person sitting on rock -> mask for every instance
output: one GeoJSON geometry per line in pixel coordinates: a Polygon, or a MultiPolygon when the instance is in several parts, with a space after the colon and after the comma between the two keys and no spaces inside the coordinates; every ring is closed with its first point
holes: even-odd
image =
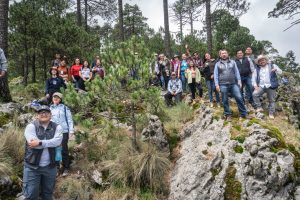
{"type": "Polygon", "coordinates": [[[182,83],[180,79],[178,78],[176,78],[176,73],[174,72],[171,73],[171,78],[168,83],[168,91],[165,95],[165,100],[167,105],[170,106],[172,101],[172,98],[175,97],[175,102],[177,103],[181,101],[182,91],[182,83]]]}
{"type": "Polygon", "coordinates": [[[236,64],[234,60],[229,59],[228,53],[227,50],[223,50],[221,51],[220,52],[220,60],[216,63],[214,71],[214,79],[217,91],[219,92],[221,91],[222,96],[222,100],[224,109],[224,113],[226,120],[231,120],[232,113],[230,109],[229,102],[229,94],[230,92],[235,99],[240,113],[240,117],[242,118],[246,118],[247,116],[247,112],[241,93],[240,89],[242,85],[241,84],[241,80],[239,71],[236,64]]]}
{"type": "Polygon", "coordinates": [[[253,93],[253,97],[256,108],[256,112],[260,112],[263,111],[260,99],[264,93],[266,93],[268,98],[269,104],[269,117],[270,119],[274,119],[275,109],[275,105],[276,89],[278,88],[279,84],[277,76],[278,74],[282,74],[282,70],[276,65],[271,63],[269,63],[269,58],[263,55],[260,55],[256,60],[257,67],[256,68],[256,72],[253,73],[252,79],[252,83],[255,89],[253,93]]]}
{"type": "Polygon", "coordinates": [[[58,69],[56,67],[52,67],[50,70],[51,77],[50,78],[46,80],[46,84],[45,89],[46,98],[43,99],[42,102],[47,102],[47,104],[50,104],[52,100],[52,95],[56,92],[60,92],[61,87],[62,88],[66,88],[65,82],[60,76],[59,78],[58,69]]]}

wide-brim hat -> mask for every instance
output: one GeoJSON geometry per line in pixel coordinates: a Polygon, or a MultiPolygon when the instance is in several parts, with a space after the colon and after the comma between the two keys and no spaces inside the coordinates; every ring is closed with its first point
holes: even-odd
{"type": "Polygon", "coordinates": [[[60,92],[55,92],[52,96],[54,97],[55,96],[60,97],[58,98],[63,99],[63,94],[59,93],[60,92]]]}
{"type": "Polygon", "coordinates": [[[172,57],[175,58],[179,58],[179,55],[176,54],[172,57]]]}
{"type": "Polygon", "coordinates": [[[268,61],[269,63],[269,58],[267,56],[263,55],[259,55],[255,61],[256,64],[259,64],[260,60],[265,59],[267,63],[268,61]]]}

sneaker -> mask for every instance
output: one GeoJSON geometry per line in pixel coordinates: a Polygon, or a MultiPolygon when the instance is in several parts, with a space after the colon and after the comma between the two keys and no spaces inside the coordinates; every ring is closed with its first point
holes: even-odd
{"type": "Polygon", "coordinates": [[[220,108],[221,107],[220,103],[217,103],[217,107],[220,108]]]}
{"type": "Polygon", "coordinates": [[[210,107],[213,108],[214,107],[213,103],[210,103],[210,107]]]}
{"type": "Polygon", "coordinates": [[[240,116],[239,120],[248,119],[250,119],[250,116],[248,115],[244,115],[246,116],[240,116]]]}
{"type": "Polygon", "coordinates": [[[274,115],[273,114],[269,114],[269,118],[271,119],[275,119],[274,115]]]}
{"type": "Polygon", "coordinates": [[[65,177],[69,175],[69,170],[66,169],[66,171],[65,169],[62,175],[62,177],[65,177]]]}
{"type": "Polygon", "coordinates": [[[256,113],[261,112],[264,110],[261,108],[257,108],[255,111],[256,113]]]}

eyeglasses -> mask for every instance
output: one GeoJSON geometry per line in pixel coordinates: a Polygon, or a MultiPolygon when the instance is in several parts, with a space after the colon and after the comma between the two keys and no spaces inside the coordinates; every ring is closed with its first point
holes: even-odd
{"type": "Polygon", "coordinates": [[[39,115],[47,115],[51,113],[47,111],[46,111],[42,111],[37,114],[39,115]]]}

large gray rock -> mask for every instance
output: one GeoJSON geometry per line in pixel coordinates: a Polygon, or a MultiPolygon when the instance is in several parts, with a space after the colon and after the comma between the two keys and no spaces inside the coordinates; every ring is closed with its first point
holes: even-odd
{"type": "Polygon", "coordinates": [[[31,113],[27,113],[25,114],[21,114],[18,118],[18,122],[20,125],[20,126],[24,127],[29,123],[34,121],[35,119],[35,115],[31,113]]]}
{"type": "Polygon", "coordinates": [[[249,127],[250,136],[241,144],[234,140],[230,140],[230,126],[223,127],[223,120],[213,120],[212,111],[208,108],[203,107],[197,120],[192,124],[186,127],[181,134],[183,140],[181,144],[180,157],[176,162],[176,164],[171,174],[169,200],[197,200],[208,199],[217,200],[224,199],[226,184],[225,180],[226,172],[230,165],[236,169],[235,179],[240,182],[242,190],[241,193],[241,199],[258,200],[278,199],[283,200],[293,199],[291,195],[296,188],[290,175],[294,173],[294,157],[288,150],[283,150],[276,153],[271,151],[271,147],[275,145],[278,141],[274,138],[268,136],[268,131],[255,124],[249,127]],[[236,147],[242,148],[242,152],[236,150],[236,147]]]}
{"type": "Polygon", "coordinates": [[[20,112],[22,109],[22,105],[18,103],[17,103],[9,102],[11,103],[0,104],[0,113],[4,113],[9,115],[13,115],[16,112],[20,112]]]}
{"type": "Polygon", "coordinates": [[[142,141],[146,141],[150,142],[154,144],[162,151],[168,153],[170,153],[169,145],[167,139],[163,125],[158,116],[152,115],[151,114],[149,121],[149,123],[147,127],[143,129],[142,134],[142,141]]]}

